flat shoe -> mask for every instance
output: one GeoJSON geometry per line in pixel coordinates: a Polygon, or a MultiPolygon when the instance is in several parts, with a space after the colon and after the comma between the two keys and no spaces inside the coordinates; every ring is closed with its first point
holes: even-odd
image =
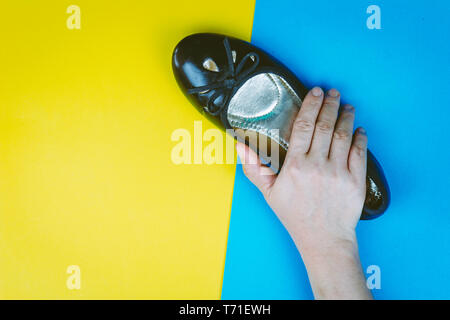
{"type": "MultiPolygon", "coordinates": [[[[222,129],[233,129],[235,138],[247,144],[276,172],[280,170],[287,152],[293,123],[303,100],[308,91],[292,72],[280,62],[262,50],[245,41],[223,35],[208,33],[192,34],[180,41],[173,52],[172,65],[175,77],[180,88],[195,107],[212,122],[222,129]],[[267,140],[267,148],[258,148],[258,141],[267,140]],[[245,133],[252,132],[256,134],[256,139],[249,138],[245,133]],[[273,150],[277,150],[278,157],[272,157],[273,150]]],[[[367,163],[366,196],[361,220],[373,219],[384,213],[390,203],[390,191],[381,166],[370,151],[368,151],[367,163]]]]}

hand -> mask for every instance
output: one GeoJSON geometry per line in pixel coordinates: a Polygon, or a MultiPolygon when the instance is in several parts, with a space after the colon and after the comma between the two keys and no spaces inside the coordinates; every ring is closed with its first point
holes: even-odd
{"type": "MultiPolygon", "coordinates": [[[[349,282],[356,282],[356,291],[362,293],[358,297],[370,297],[365,286],[361,286],[362,276],[357,247],[355,228],[359,220],[365,199],[366,183],[366,170],[367,136],[361,127],[353,135],[354,108],[348,105],[344,106],[339,114],[340,94],[336,89],[329,90],[325,97],[322,90],[317,87],[308,93],[303,102],[294,124],[288,152],[283,166],[278,176],[270,173],[270,169],[261,164],[256,153],[242,143],[238,143],[237,149],[244,166],[244,173],[260,190],[268,203],[290,234],[298,248],[308,269],[313,290],[316,282],[316,296],[326,298],[329,287],[320,274],[327,272],[327,264],[334,272],[345,261],[350,263],[342,266],[342,272],[347,273],[350,268],[354,271],[350,276],[349,282]],[[316,277],[311,278],[311,273],[315,274],[322,269],[316,277]]],[[[340,292],[339,297],[353,297],[352,292],[347,292],[348,283],[344,283],[344,294],[336,287],[330,292],[340,292]]]]}

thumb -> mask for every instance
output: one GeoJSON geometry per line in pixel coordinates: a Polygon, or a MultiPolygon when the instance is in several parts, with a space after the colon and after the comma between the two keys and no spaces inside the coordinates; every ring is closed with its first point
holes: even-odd
{"type": "Polygon", "coordinates": [[[237,141],[236,148],[237,152],[240,159],[242,163],[244,173],[249,180],[266,196],[270,190],[276,179],[276,174],[269,168],[263,165],[260,160],[256,152],[243,143],[237,141]]]}

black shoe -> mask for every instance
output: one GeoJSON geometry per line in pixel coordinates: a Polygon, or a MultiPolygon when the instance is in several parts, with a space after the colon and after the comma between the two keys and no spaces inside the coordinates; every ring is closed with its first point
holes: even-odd
{"type": "MultiPolygon", "coordinates": [[[[283,64],[260,49],[245,41],[217,34],[202,33],[188,36],[181,41],[174,50],[172,64],[175,77],[182,91],[199,111],[219,127],[223,129],[234,129],[234,137],[250,146],[267,163],[277,172],[281,168],[287,151],[293,122],[301,105],[302,100],[308,91],[296,77],[283,64]],[[266,150],[258,149],[258,141],[268,141],[266,150]],[[252,139],[248,132],[254,132],[257,139],[252,139]]],[[[387,209],[390,199],[390,192],[381,167],[370,151],[368,151],[367,176],[367,193],[361,219],[366,220],[378,217],[387,209]]]]}

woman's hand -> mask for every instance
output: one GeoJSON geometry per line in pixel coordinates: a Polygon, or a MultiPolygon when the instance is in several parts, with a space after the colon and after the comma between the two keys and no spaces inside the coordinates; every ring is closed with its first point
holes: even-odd
{"type": "Polygon", "coordinates": [[[303,102],[294,124],[288,152],[283,166],[278,176],[270,174],[272,170],[260,164],[257,154],[240,142],[237,146],[238,153],[244,165],[244,173],[262,192],[267,202],[291,235],[301,254],[308,270],[312,287],[317,298],[371,298],[366,287],[359,260],[355,231],[364,203],[366,187],[366,170],[367,136],[361,127],[353,135],[354,107],[347,105],[342,107],[339,113],[340,97],[338,90],[333,89],[324,94],[320,88],[316,87],[308,93],[303,102]]]}

